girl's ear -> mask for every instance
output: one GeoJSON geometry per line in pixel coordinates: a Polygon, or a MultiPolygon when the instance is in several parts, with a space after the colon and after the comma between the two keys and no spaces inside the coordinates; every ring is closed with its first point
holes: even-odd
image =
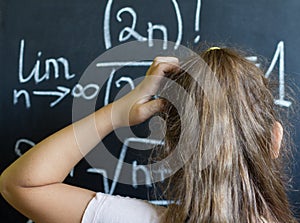
{"type": "Polygon", "coordinates": [[[283,129],[282,125],[278,122],[276,121],[273,126],[272,135],[272,143],[273,151],[271,155],[273,159],[274,159],[278,158],[280,150],[282,138],[283,136],[283,129]]]}

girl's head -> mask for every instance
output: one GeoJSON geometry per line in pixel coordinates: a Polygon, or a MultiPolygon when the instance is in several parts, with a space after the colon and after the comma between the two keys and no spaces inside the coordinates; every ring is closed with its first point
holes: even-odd
{"type": "Polygon", "coordinates": [[[166,212],[166,222],[260,222],[263,217],[269,222],[294,222],[289,206],[283,182],[283,175],[281,155],[278,157],[282,133],[282,129],[277,119],[274,109],[274,100],[263,72],[254,63],[250,62],[241,54],[227,48],[213,48],[189,59],[182,65],[182,74],[169,74],[169,78],[175,81],[185,89],[193,100],[182,100],[182,107],[186,115],[182,116],[171,103],[167,103],[165,107],[166,130],[165,145],[161,152],[161,157],[167,156],[176,147],[180,148],[181,157],[185,157],[186,151],[193,151],[185,165],[170,178],[168,186],[168,198],[176,201],[176,204],[170,205],[166,212]],[[188,112],[196,106],[197,112],[188,112]],[[191,77],[190,73],[197,74],[197,77],[191,77]],[[217,84],[213,83],[212,79],[217,80],[217,84]],[[203,61],[208,65],[203,67],[203,61]],[[198,130],[195,136],[194,128],[198,130]],[[188,121],[188,125],[181,124],[188,121]],[[183,136],[185,140],[178,140],[183,136]]]}

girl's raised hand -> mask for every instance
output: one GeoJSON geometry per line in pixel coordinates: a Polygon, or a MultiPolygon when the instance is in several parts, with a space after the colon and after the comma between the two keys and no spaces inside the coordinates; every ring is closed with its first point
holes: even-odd
{"type": "Polygon", "coordinates": [[[179,62],[177,58],[173,57],[156,57],[148,70],[144,79],[136,88],[129,93],[113,103],[112,116],[113,124],[115,128],[125,126],[129,126],[138,124],[143,122],[162,109],[164,103],[164,99],[159,99],[151,100],[153,95],[156,95],[157,91],[164,76],[168,73],[173,72],[177,72],[179,69],[179,62]]]}

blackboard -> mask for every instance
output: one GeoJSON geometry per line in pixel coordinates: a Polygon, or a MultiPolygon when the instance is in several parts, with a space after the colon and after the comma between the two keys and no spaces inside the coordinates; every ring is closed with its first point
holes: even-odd
{"type": "MultiPolygon", "coordinates": [[[[299,61],[300,43],[300,13],[300,2],[296,0],[285,1],[273,0],[247,1],[229,0],[225,1],[219,0],[204,1],[198,0],[142,1],[116,0],[98,1],[94,0],[86,1],[39,1],[35,0],[21,1],[2,1],[0,3],[0,62],[1,66],[0,93],[1,148],[0,165],[1,172],[30,147],[52,133],[72,122],[72,101],[76,96],[88,100],[98,88],[94,85],[81,86],[76,84],[87,67],[95,58],[112,48],[126,42],[138,40],[151,47],[151,39],[161,39],[188,46],[195,46],[201,41],[223,43],[249,49],[273,62],[269,70],[274,72],[268,77],[277,80],[279,85],[276,103],[288,114],[293,127],[292,137],[295,144],[292,189],[290,193],[291,202],[295,207],[295,213],[300,207],[300,193],[296,190],[300,189],[300,157],[298,153],[300,141],[300,122],[292,111],[296,110],[300,95],[297,91],[297,85],[300,81],[300,65],[299,61]],[[289,83],[295,93],[293,101],[289,100],[286,96],[289,83]]],[[[152,186],[115,184],[112,192],[113,181],[105,181],[100,173],[92,169],[84,159],[75,167],[66,180],[69,183],[99,191],[110,192],[151,200],[152,186]]],[[[31,222],[12,208],[0,197],[0,222],[31,222]]],[[[112,153],[119,157],[123,144],[112,139],[107,139],[107,143],[112,149],[112,153]]],[[[109,102],[110,98],[105,95],[105,90],[99,90],[99,105],[109,102]]],[[[149,63],[134,68],[137,75],[143,75],[149,63]]],[[[147,134],[147,130],[137,127],[136,131],[139,137],[147,134]]],[[[137,160],[128,149],[127,161],[132,163],[137,160]]],[[[121,80],[122,73],[129,73],[125,68],[113,81],[121,80]]],[[[255,62],[258,58],[254,56],[247,58],[255,62]]],[[[162,50],[168,46],[161,45],[162,50]]]]}

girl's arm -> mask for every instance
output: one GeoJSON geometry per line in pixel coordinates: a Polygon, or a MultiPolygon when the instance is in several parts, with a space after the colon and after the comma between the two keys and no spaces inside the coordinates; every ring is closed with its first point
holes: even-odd
{"type": "Polygon", "coordinates": [[[138,124],[144,121],[160,110],[163,104],[162,99],[150,100],[150,96],[155,94],[157,90],[162,77],[165,73],[174,71],[178,69],[178,59],[171,57],[158,57],[154,61],[147,72],[145,79],[132,91],[120,99],[102,108],[81,120],[70,125],[50,136],[32,148],[5,170],[0,177],[0,189],[3,196],[9,203],[22,213],[36,222],[41,222],[45,223],[52,222],[80,222],[84,211],[88,203],[96,193],[82,188],[72,186],[62,183],[65,178],[73,167],[109,133],[118,127],[138,124]]]}

